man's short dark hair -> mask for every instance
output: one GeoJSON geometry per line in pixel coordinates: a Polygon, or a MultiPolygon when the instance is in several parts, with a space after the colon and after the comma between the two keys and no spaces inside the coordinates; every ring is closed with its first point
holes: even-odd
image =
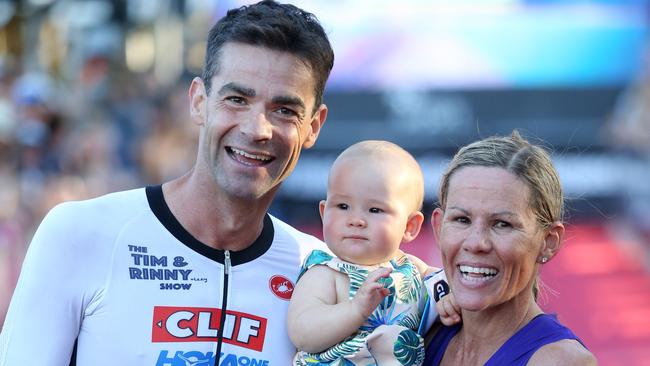
{"type": "Polygon", "coordinates": [[[289,4],[281,4],[271,0],[265,0],[255,4],[229,10],[226,15],[217,22],[209,32],[206,50],[205,66],[202,77],[208,94],[210,93],[212,77],[219,72],[219,60],[221,49],[226,42],[235,42],[264,47],[274,50],[291,53],[307,64],[310,68],[315,81],[315,101],[314,112],[322,102],[323,92],[334,61],[334,54],[326,34],[315,15],[289,4]]]}

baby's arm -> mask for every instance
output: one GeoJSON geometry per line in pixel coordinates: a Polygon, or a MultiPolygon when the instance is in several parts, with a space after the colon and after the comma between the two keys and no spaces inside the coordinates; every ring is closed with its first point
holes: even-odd
{"type": "Polygon", "coordinates": [[[442,323],[447,326],[450,326],[460,322],[461,320],[461,310],[455,300],[454,294],[450,292],[448,295],[444,296],[437,301],[435,305],[438,314],[442,323]]]}
{"type": "Polygon", "coordinates": [[[428,265],[418,257],[411,254],[405,253],[405,254],[414,265],[415,265],[419,272],[422,278],[424,278],[429,275],[440,270],[440,268],[434,267],[428,265]]]}
{"type": "MultiPolygon", "coordinates": [[[[435,304],[437,313],[440,317],[441,322],[446,326],[450,326],[461,321],[460,313],[460,309],[456,302],[453,294],[450,291],[449,293],[440,298],[435,304]]],[[[406,254],[409,259],[417,268],[423,278],[440,270],[439,268],[430,266],[414,255],[406,254]]]]}
{"type": "Polygon", "coordinates": [[[362,325],[389,292],[378,282],[380,278],[389,276],[390,269],[380,268],[370,273],[352,300],[340,299],[337,304],[336,283],[336,272],[328,267],[317,265],[305,272],[298,282],[294,290],[289,307],[287,320],[289,336],[295,346],[300,350],[312,353],[320,352],[340,342],[353,333],[362,325]]]}

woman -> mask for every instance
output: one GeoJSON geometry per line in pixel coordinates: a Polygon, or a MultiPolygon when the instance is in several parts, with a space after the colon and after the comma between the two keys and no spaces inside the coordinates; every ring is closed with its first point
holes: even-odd
{"type": "Polygon", "coordinates": [[[558,252],[564,232],[562,221],[563,197],[558,175],[547,153],[525,140],[515,130],[510,137],[492,137],[471,144],[463,148],[456,154],[442,178],[440,189],[440,207],[433,212],[432,224],[439,245],[446,274],[462,315],[462,324],[450,327],[443,327],[436,332],[427,350],[426,365],[596,365],[595,358],[569,329],[560,324],[554,316],[545,314],[536,302],[536,286],[540,265],[546,263],[558,252]]]}

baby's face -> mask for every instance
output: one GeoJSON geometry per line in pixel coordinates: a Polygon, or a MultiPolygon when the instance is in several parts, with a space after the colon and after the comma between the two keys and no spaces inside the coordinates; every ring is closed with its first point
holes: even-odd
{"type": "Polygon", "coordinates": [[[405,180],[410,178],[395,171],[395,164],[390,164],[358,158],[352,158],[336,163],[331,172],[328,187],[327,200],[320,203],[324,240],[335,255],[348,262],[366,265],[378,264],[389,260],[395,256],[404,237],[409,218],[414,212],[414,194],[405,180]]]}

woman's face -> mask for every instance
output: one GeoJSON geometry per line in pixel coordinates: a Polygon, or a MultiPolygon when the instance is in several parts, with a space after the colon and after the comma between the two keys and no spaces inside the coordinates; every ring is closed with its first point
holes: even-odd
{"type": "Polygon", "coordinates": [[[442,254],[443,263],[452,290],[460,307],[466,310],[476,311],[506,303],[514,299],[532,295],[532,287],[537,271],[537,261],[542,250],[544,235],[529,206],[530,191],[527,185],[513,174],[499,167],[462,167],[450,177],[445,211],[437,208],[432,217],[432,222],[442,254]]]}

